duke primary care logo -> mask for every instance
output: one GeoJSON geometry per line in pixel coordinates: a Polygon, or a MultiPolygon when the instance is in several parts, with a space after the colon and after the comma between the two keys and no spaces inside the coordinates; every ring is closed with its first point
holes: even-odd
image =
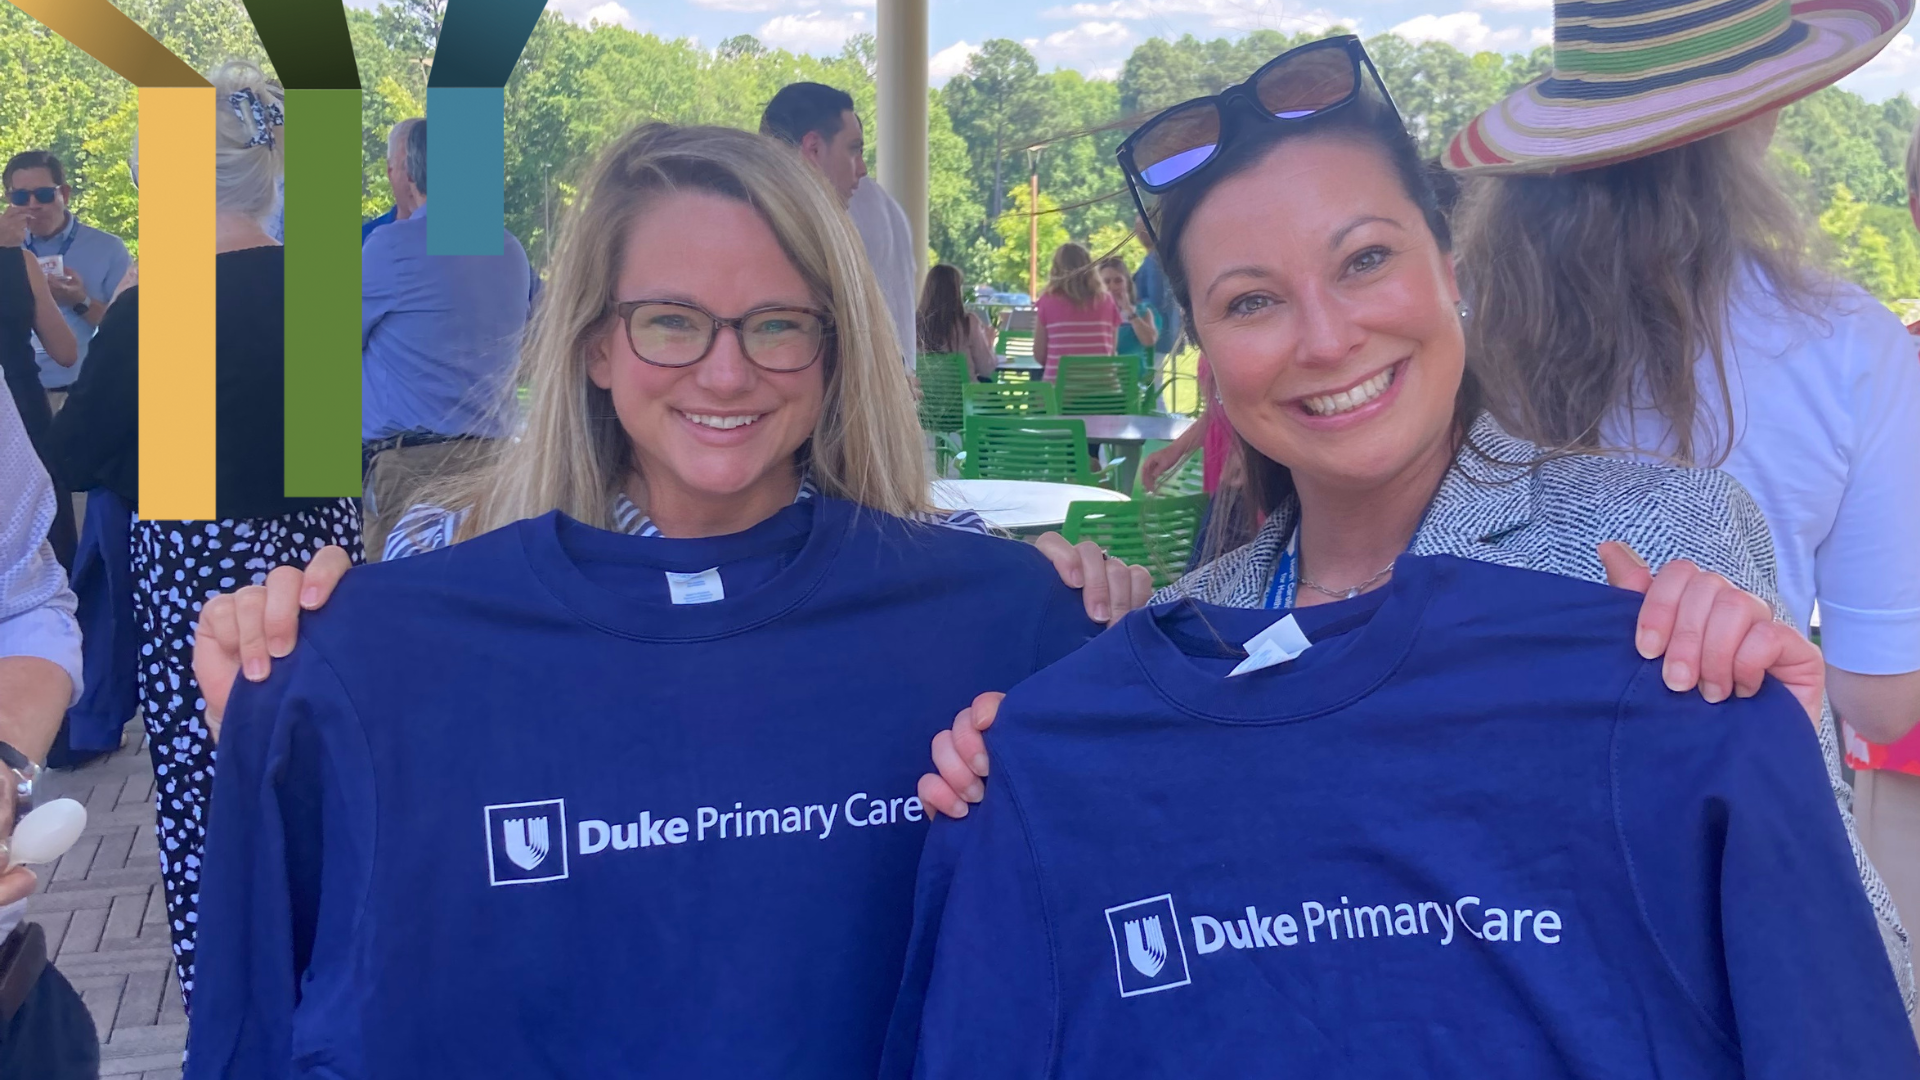
{"type": "Polygon", "coordinates": [[[496,886],[524,884],[565,879],[568,875],[567,830],[564,799],[485,806],[491,884],[496,886]]]}
{"type": "Polygon", "coordinates": [[[1170,894],[1158,896],[1107,909],[1105,913],[1113,943],[1121,996],[1125,998],[1188,985],[1191,981],[1177,915],[1170,894]]]}

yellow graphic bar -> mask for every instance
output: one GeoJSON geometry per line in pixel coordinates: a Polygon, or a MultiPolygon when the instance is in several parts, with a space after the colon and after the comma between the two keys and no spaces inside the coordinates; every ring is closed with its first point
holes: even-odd
{"type": "Polygon", "coordinates": [[[15,6],[138,87],[208,85],[201,76],[107,0],[12,0],[15,6]]]}
{"type": "Polygon", "coordinates": [[[150,520],[216,518],[215,321],[215,100],[211,85],[195,87],[152,87],[139,90],[140,170],[140,284],[139,517],[150,520]]]}

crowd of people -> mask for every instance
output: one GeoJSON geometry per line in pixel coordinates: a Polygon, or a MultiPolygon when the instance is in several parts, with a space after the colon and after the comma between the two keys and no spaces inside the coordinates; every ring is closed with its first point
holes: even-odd
{"type": "MultiPolygon", "coordinates": [[[[249,63],[216,68],[217,520],[142,521],[137,507],[139,284],[119,242],[76,221],[60,161],[38,151],[9,162],[0,225],[0,351],[12,395],[0,425],[0,755],[1,837],[46,763],[112,750],[136,699],[152,756],[168,923],[190,1023],[187,1076],[642,1075],[916,1076],[1353,1074],[1920,1076],[1910,939],[1899,912],[1920,910],[1920,349],[1892,313],[1821,265],[1765,154],[1779,108],[1874,56],[1910,9],[1870,3],[1787,18],[1748,56],[1634,72],[1561,69],[1475,118],[1442,160],[1462,185],[1442,194],[1358,38],[1334,36],[1279,55],[1241,84],[1147,118],[1118,155],[1139,210],[1140,267],[1063,244],[1035,305],[1034,358],[1051,379],[1062,356],[1201,352],[1202,422],[1141,465],[1146,488],[1197,450],[1212,500],[1189,574],[1156,593],[1145,570],[1051,533],[1024,545],[935,500],[911,379],[916,353],[962,353],[981,380],[1000,362],[953,266],[917,273],[904,213],[864,170],[864,127],[845,92],[802,82],[772,97],[757,132],[644,123],[602,149],[539,276],[510,232],[498,257],[428,255],[427,120],[405,119],[387,135],[393,209],[363,227],[363,499],[290,499],[282,492],[284,91],[249,63]]],[[[0,969],[0,1066],[53,1079],[98,1069],[77,994],[43,961],[16,1001],[0,969]]],[[[0,852],[0,928],[20,942],[33,875],[0,852]]],[[[1658,23],[1677,49],[1714,24],[1658,23]]]]}

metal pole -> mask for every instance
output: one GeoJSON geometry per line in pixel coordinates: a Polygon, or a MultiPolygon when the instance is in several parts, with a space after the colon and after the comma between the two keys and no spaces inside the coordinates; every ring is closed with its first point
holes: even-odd
{"type": "Polygon", "coordinates": [[[1029,296],[1037,301],[1039,292],[1038,279],[1037,216],[1038,212],[1039,180],[1037,172],[1037,155],[1030,155],[1031,167],[1029,202],[1029,243],[1030,253],[1029,296]]]}

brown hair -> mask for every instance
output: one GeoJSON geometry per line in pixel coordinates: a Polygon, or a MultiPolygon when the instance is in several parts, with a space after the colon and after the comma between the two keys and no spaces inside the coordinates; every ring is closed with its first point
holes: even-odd
{"type": "Polygon", "coordinates": [[[957,352],[966,349],[967,317],[962,290],[963,278],[958,268],[948,264],[938,264],[928,269],[916,315],[918,346],[923,351],[933,353],[957,352]]]}
{"type": "Polygon", "coordinates": [[[1097,261],[1097,272],[1102,275],[1109,269],[1118,270],[1126,280],[1127,290],[1127,305],[1122,311],[1123,316],[1132,316],[1133,306],[1138,303],[1131,274],[1124,260],[1117,256],[1109,256],[1097,261]]]}
{"type": "Polygon", "coordinates": [[[1043,294],[1061,296],[1077,307],[1084,307],[1094,302],[1100,294],[1100,288],[1089,250],[1078,243],[1069,242],[1060,246],[1053,255],[1048,282],[1043,294]]]}
{"type": "MultiPolygon", "coordinates": [[[[1181,242],[1192,216],[1214,187],[1264,161],[1285,142],[1314,135],[1351,140],[1377,149],[1424,220],[1443,254],[1452,250],[1451,232],[1414,143],[1391,106],[1364,96],[1349,106],[1288,124],[1260,124],[1241,131],[1236,139],[1227,142],[1207,169],[1161,195],[1155,223],[1159,238],[1156,249],[1194,341],[1204,350],[1206,344],[1198,339],[1181,242]]],[[[1289,469],[1262,454],[1235,431],[1234,452],[1243,456],[1248,496],[1261,511],[1271,513],[1293,497],[1294,487],[1289,469]]],[[[1484,409],[1482,387],[1469,364],[1456,395],[1454,414],[1455,438],[1465,439],[1474,420],[1484,409]]]]}
{"type": "Polygon", "coordinates": [[[1627,402],[1659,414],[1671,432],[1673,458],[1684,465],[1717,465],[1732,448],[1733,430],[1707,432],[1697,362],[1709,357],[1725,417],[1734,415],[1725,369],[1728,314],[1749,273],[1783,306],[1816,316],[1829,283],[1808,260],[1805,222],[1772,174],[1756,131],[1738,129],[1634,161],[1558,176],[1488,177],[1469,188],[1461,210],[1460,282],[1475,311],[1468,325],[1469,355],[1489,388],[1489,403],[1508,430],[1543,445],[1576,450],[1602,448],[1601,423],[1627,402]]]}

